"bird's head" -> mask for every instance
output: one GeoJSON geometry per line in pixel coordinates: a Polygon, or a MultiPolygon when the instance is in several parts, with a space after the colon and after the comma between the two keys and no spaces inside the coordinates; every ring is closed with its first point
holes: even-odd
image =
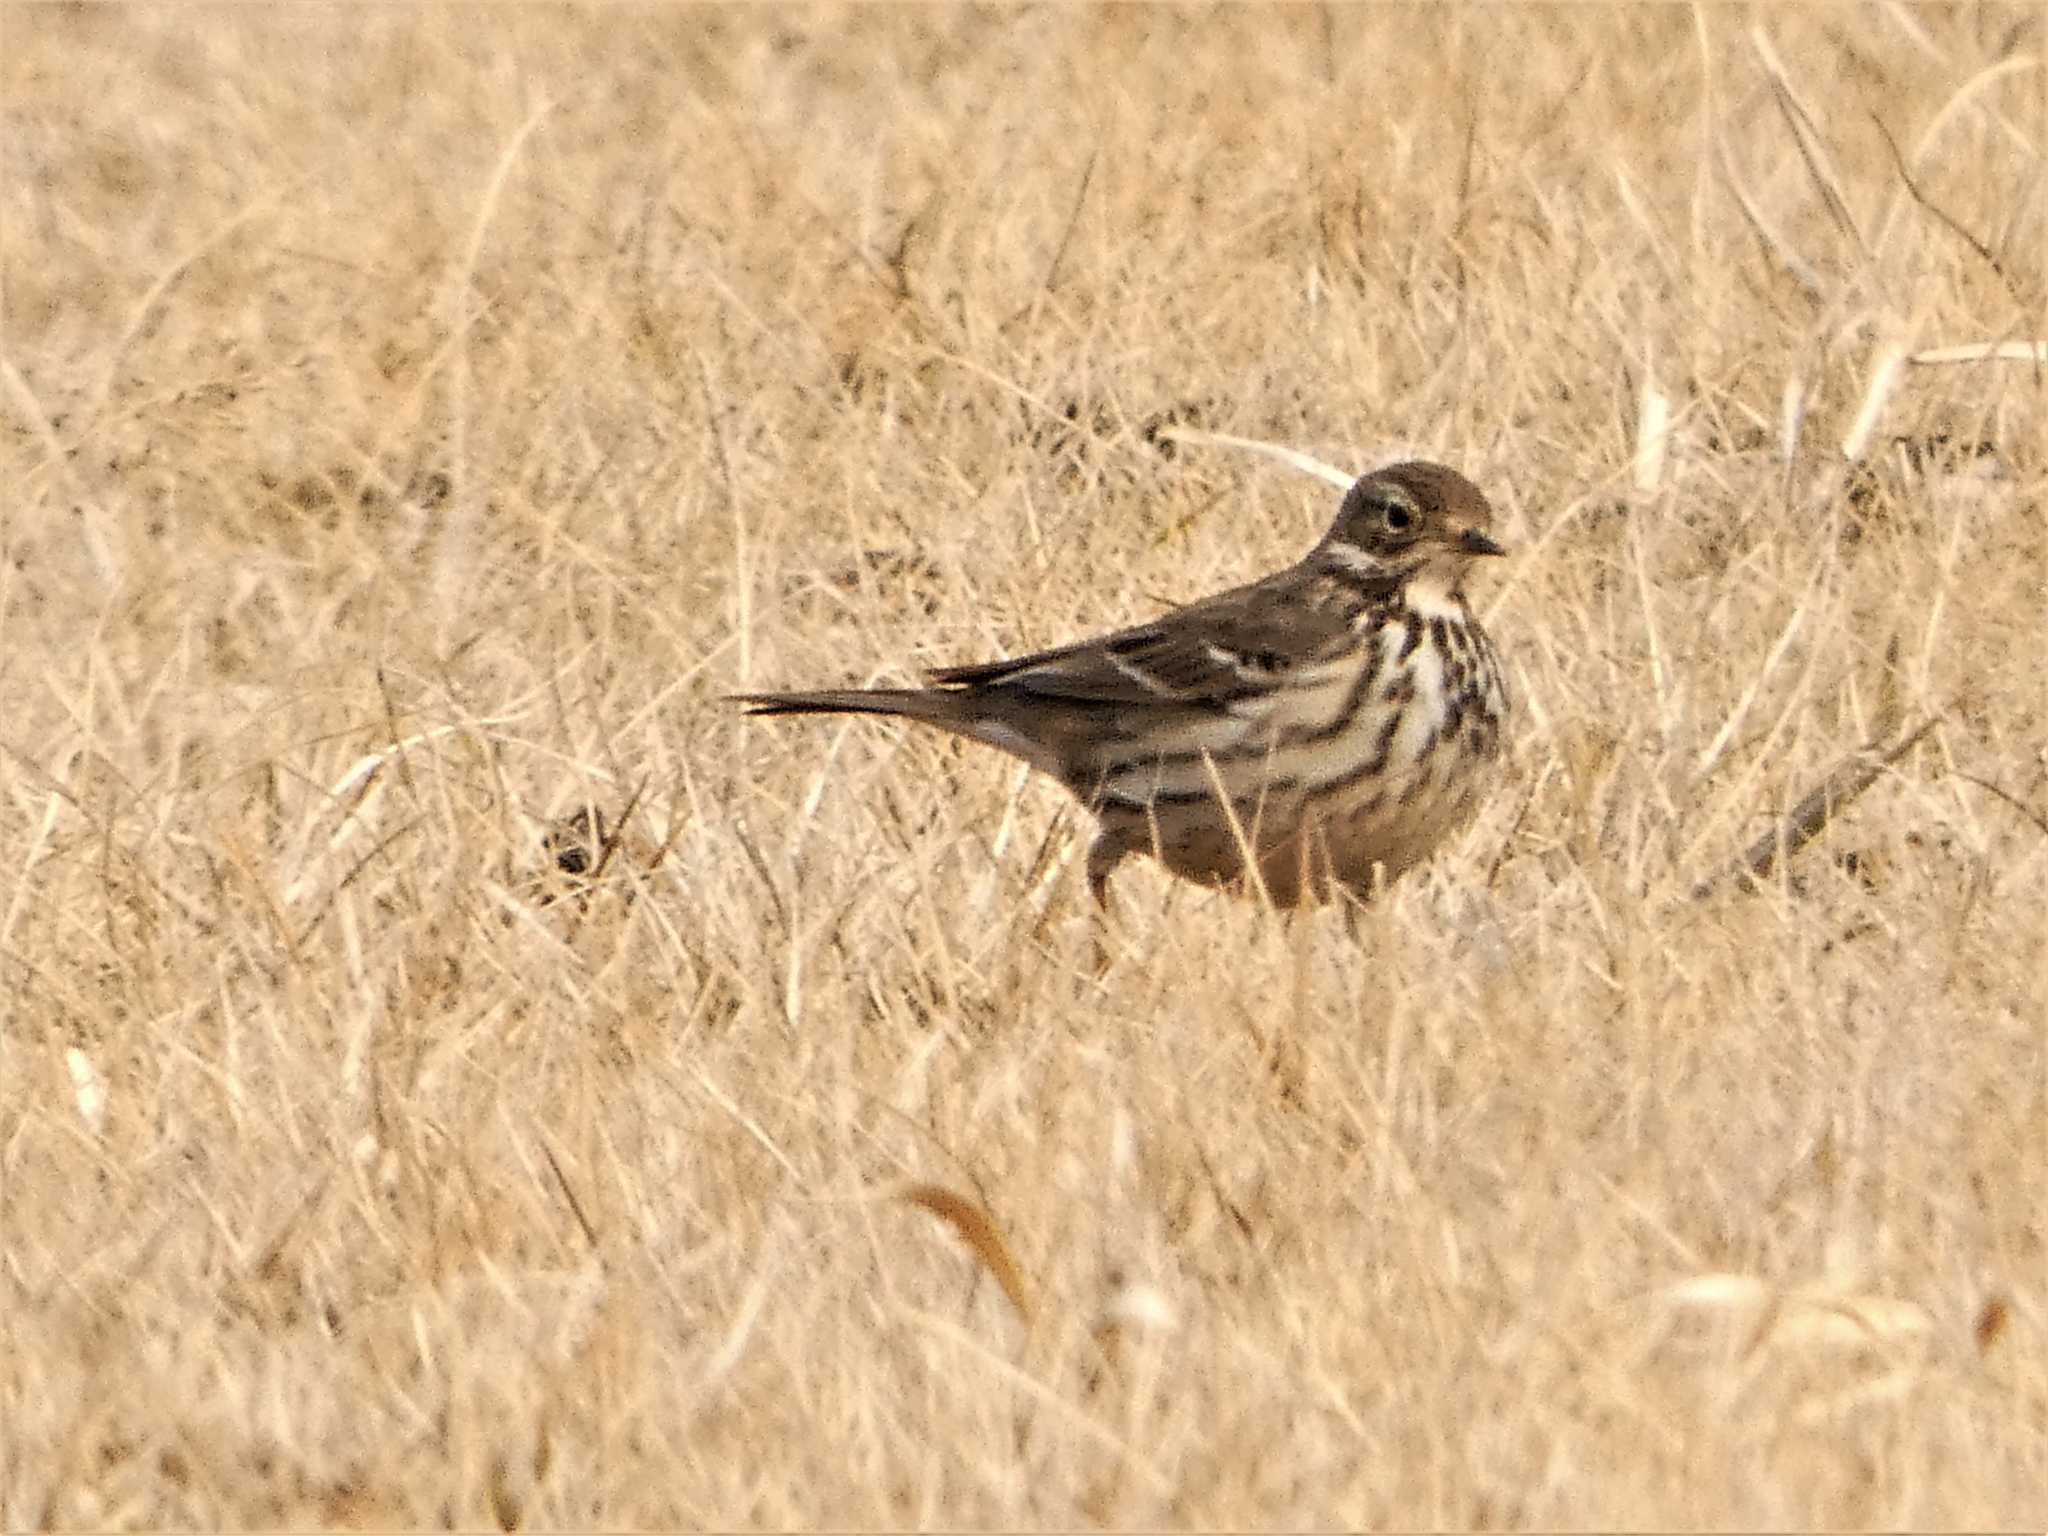
{"type": "Polygon", "coordinates": [[[1335,520],[1313,555],[1368,579],[1384,576],[1412,589],[1427,588],[1445,600],[1461,595],[1464,577],[1474,559],[1502,555],[1507,551],[1492,537],[1493,512],[1484,494],[1467,478],[1446,466],[1424,461],[1408,461],[1384,467],[1359,478],[1347,492],[1335,520]]]}

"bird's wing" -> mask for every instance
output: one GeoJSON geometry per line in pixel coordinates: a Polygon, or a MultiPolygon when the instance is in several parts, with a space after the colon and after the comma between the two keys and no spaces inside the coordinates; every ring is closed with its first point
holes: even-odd
{"type": "Polygon", "coordinates": [[[1167,704],[1225,712],[1237,701],[1268,690],[1294,670],[1315,664],[1348,646],[1362,603],[1339,601],[1291,572],[1207,598],[1144,623],[1086,641],[1007,660],[934,670],[929,677],[938,686],[972,690],[987,689],[1072,704],[1167,704]]]}

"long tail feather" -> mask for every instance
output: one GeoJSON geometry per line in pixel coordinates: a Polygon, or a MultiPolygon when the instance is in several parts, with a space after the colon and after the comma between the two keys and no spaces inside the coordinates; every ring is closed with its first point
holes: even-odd
{"type": "Polygon", "coordinates": [[[731,695],[730,700],[743,706],[749,715],[790,715],[836,713],[864,713],[939,722],[947,713],[942,707],[934,708],[932,695],[921,689],[847,689],[800,692],[731,695]]]}
{"type": "Polygon", "coordinates": [[[978,705],[971,689],[936,688],[932,689],[858,689],[735,695],[728,697],[756,716],[856,713],[904,718],[995,747],[1072,785],[1068,766],[1055,739],[1013,725],[978,705]]]}

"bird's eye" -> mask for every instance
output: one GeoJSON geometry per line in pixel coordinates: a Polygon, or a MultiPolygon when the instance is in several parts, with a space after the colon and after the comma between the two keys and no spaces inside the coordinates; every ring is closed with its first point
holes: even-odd
{"type": "Polygon", "coordinates": [[[1398,533],[1407,531],[1412,523],[1412,513],[1405,505],[1395,502],[1388,502],[1383,505],[1382,514],[1383,522],[1388,531],[1398,533]]]}

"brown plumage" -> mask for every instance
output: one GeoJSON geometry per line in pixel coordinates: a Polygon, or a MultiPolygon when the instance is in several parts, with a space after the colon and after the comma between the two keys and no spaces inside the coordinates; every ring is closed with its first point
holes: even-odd
{"type": "Polygon", "coordinates": [[[1473,559],[1500,554],[1486,497],[1465,477],[1441,465],[1411,460],[1363,476],[1349,490],[1327,535],[1295,566],[1114,633],[1018,658],[933,671],[930,687],[738,695],[751,714],[866,713],[905,717],[1002,749],[1060,781],[1095,814],[1099,827],[1088,857],[1089,888],[1100,902],[1114,868],[1132,854],[1153,855],[1177,875],[1206,884],[1256,887],[1284,907],[1348,890],[1362,897],[1418,862],[1477,809],[1510,709],[1496,651],[1468,609],[1462,584],[1473,559]]]}

